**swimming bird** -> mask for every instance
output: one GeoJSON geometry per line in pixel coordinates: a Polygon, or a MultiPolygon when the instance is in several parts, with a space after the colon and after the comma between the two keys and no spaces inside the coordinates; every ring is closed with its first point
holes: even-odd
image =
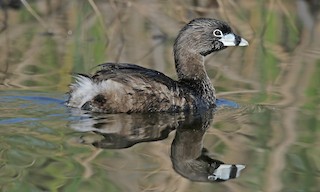
{"type": "Polygon", "coordinates": [[[70,107],[75,107],[94,112],[111,113],[133,113],[156,112],[174,112],[183,111],[204,110],[214,108],[216,100],[215,90],[205,69],[204,62],[204,57],[211,53],[218,51],[230,46],[247,46],[249,42],[234,33],[228,24],[220,20],[208,18],[198,18],[191,21],[181,29],[174,43],[173,53],[178,80],[174,80],[160,72],[155,70],[145,68],[134,64],[122,63],[107,63],[99,65],[102,68],[92,75],[79,74],[75,76],[75,82],[70,85],[69,97],[66,105],[70,107]]]}

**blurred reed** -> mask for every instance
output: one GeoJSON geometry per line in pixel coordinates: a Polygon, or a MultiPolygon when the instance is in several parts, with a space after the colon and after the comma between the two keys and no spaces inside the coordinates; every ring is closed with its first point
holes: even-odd
{"type": "MultiPolygon", "coordinates": [[[[320,41],[316,34],[320,34],[319,13],[313,6],[319,5],[314,1],[298,1],[294,2],[287,0],[249,1],[194,0],[152,1],[145,0],[75,1],[32,1],[22,0],[24,7],[19,10],[7,10],[6,27],[0,34],[0,90],[17,90],[21,89],[64,92],[68,90],[68,85],[72,80],[70,73],[92,71],[97,64],[107,61],[136,63],[140,65],[160,70],[170,76],[175,77],[172,49],[174,39],[182,25],[196,17],[208,17],[217,18],[227,21],[240,35],[249,40],[250,46],[246,48],[231,48],[209,57],[206,62],[208,72],[216,87],[218,95],[244,104],[248,103],[261,104],[260,106],[247,106],[238,111],[241,116],[233,112],[221,110],[216,116],[213,125],[214,129],[210,129],[208,134],[217,138],[215,141],[206,141],[206,145],[211,146],[211,150],[216,151],[226,162],[236,158],[245,163],[249,162],[246,179],[224,184],[218,186],[232,191],[244,191],[245,187],[240,182],[246,182],[258,191],[291,191],[295,187],[308,190],[308,185],[303,185],[305,180],[315,184],[319,179],[305,175],[298,175],[301,170],[313,172],[315,166],[319,177],[319,150],[307,146],[291,147],[305,139],[314,140],[313,145],[320,146],[315,134],[319,136],[319,114],[310,119],[305,115],[319,112],[320,62],[320,41]],[[310,134],[301,134],[305,124],[309,124],[310,134]],[[294,172],[291,176],[283,171],[294,172]]],[[[170,162],[166,162],[165,167],[158,167],[154,172],[148,173],[137,183],[121,179],[121,174],[115,174],[112,180],[127,189],[164,191],[170,186],[175,191],[192,190],[197,184],[187,182],[168,170],[171,166],[170,162]],[[168,171],[167,178],[158,178],[156,172],[168,171]],[[169,181],[166,186],[156,184],[156,180],[169,181]]],[[[110,163],[101,158],[88,159],[104,166],[122,168],[126,166],[121,162],[110,163]]],[[[144,149],[137,149],[142,153],[135,161],[145,159],[144,149]]],[[[151,151],[147,154],[156,153],[167,156],[167,151],[151,151]]],[[[165,148],[165,144],[154,143],[154,148],[165,148]]],[[[84,165],[87,170],[85,177],[91,177],[89,167],[84,165]]],[[[208,191],[217,186],[208,185],[204,187],[208,191]]],[[[82,164],[85,157],[77,158],[82,164]]]]}

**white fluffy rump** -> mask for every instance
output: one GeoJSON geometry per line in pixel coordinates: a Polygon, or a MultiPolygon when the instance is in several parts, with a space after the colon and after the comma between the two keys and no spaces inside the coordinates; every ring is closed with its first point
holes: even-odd
{"type": "Polygon", "coordinates": [[[87,77],[82,75],[78,75],[74,78],[76,79],[75,83],[71,84],[70,88],[71,88],[70,96],[69,97],[69,101],[67,102],[67,106],[79,108],[81,108],[82,105],[88,101],[92,100],[95,96],[101,93],[109,92],[112,89],[121,89],[123,85],[119,83],[111,80],[108,80],[97,83],[93,81],[90,77],[87,77]]]}
{"type": "Polygon", "coordinates": [[[90,101],[91,110],[96,112],[117,113],[152,111],[167,111],[173,106],[184,107],[186,103],[186,99],[184,97],[180,97],[179,93],[179,89],[175,89],[175,91],[164,84],[154,81],[146,81],[146,79],[136,76],[122,74],[122,77],[118,77],[106,79],[93,79],[87,76],[81,75],[75,77],[76,81],[71,85],[71,89],[69,97],[69,101],[65,104],[70,107],[81,108],[86,102],[90,101]],[[102,97],[104,99],[98,99],[102,97]]]}

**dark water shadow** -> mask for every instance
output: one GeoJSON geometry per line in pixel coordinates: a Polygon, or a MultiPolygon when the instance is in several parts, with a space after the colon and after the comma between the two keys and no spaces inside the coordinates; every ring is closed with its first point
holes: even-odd
{"type": "Polygon", "coordinates": [[[182,176],[192,181],[211,182],[220,181],[224,181],[238,177],[241,171],[246,166],[238,164],[226,164],[219,160],[210,157],[210,153],[203,145],[203,139],[208,128],[209,128],[214,116],[214,110],[205,111],[197,113],[161,113],[139,114],[90,114],[80,110],[72,110],[71,112],[75,118],[69,125],[73,129],[82,132],[93,132],[101,137],[97,139],[86,140],[85,136],[81,138],[81,143],[90,144],[98,148],[109,149],[119,149],[128,148],[136,144],[143,142],[149,142],[163,140],[167,138],[170,132],[176,131],[174,139],[171,146],[171,159],[174,170],[182,176]]]}

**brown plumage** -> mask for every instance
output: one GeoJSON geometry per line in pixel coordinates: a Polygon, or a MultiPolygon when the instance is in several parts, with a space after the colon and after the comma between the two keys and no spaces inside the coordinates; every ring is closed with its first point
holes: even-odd
{"type": "Polygon", "coordinates": [[[142,67],[133,64],[119,63],[110,63],[102,64],[101,69],[91,76],[81,74],[76,77],[76,82],[70,86],[71,88],[67,105],[71,107],[76,107],[95,112],[112,113],[150,112],[171,111],[171,112],[213,108],[215,105],[215,90],[205,70],[204,63],[204,56],[216,51],[226,48],[228,46],[244,46],[248,45],[247,41],[232,33],[231,28],[225,23],[220,20],[200,18],[192,21],[182,28],[174,44],[174,56],[178,78],[178,82],[172,79],[160,72],[142,67]]]}

